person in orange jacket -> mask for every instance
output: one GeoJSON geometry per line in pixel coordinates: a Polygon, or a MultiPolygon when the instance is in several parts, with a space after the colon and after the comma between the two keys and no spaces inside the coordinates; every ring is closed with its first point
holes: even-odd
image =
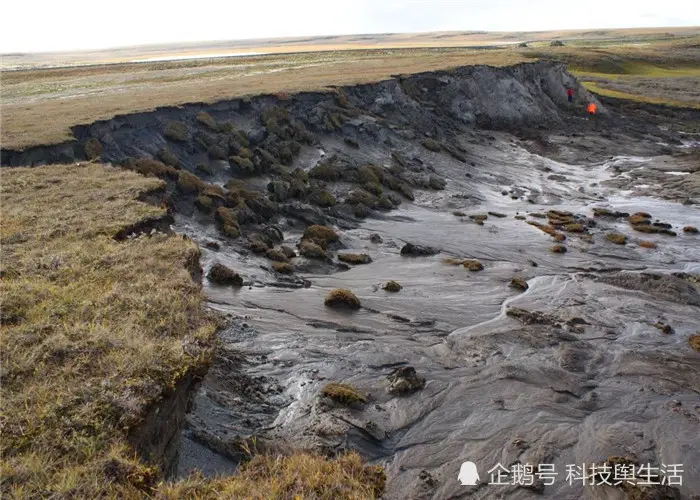
{"type": "Polygon", "coordinates": [[[587,109],[589,116],[592,116],[596,114],[597,110],[597,107],[594,102],[593,104],[592,102],[588,104],[587,109]]]}

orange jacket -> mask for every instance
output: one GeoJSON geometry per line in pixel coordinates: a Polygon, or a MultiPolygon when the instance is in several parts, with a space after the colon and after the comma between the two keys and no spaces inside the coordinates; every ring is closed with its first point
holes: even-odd
{"type": "Polygon", "coordinates": [[[597,110],[597,108],[595,104],[593,103],[589,103],[587,107],[587,112],[590,114],[595,114],[597,110]]]}

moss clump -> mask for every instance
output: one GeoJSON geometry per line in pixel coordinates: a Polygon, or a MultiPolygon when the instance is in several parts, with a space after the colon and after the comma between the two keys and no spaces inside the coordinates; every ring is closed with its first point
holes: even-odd
{"type": "Polygon", "coordinates": [[[648,224],[651,217],[651,215],[647,213],[643,212],[638,212],[628,217],[628,221],[631,225],[642,224],[648,224]]]}
{"type": "Polygon", "coordinates": [[[332,194],[325,190],[318,190],[320,191],[315,191],[310,194],[309,199],[310,202],[318,206],[325,208],[329,207],[334,206],[337,202],[335,198],[332,194]]]}
{"type": "Polygon", "coordinates": [[[398,292],[403,288],[401,284],[396,281],[392,280],[390,280],[384,285],[383,289],[389,292],[398,292]]]}
{"type": "Polygon", "coordinates": [[[318,259],[325,259],[327,256],[326,251],[319,245],[311,241],[302,241],[299,247],[299,253],[303,256],[307,258],[318,259]]]}
{"type": "Polygon", "coordinates": [[[178,176],[177,187],[181,192],[186,193],[198,193],[204,190],[206,184],[200,178],[193,174],[189,172],[185,171],[180,171],[178,176]]]}
{"type": "Polygon", "coordinates": [[[700,332],[697,333],[693,335],[692,335],[688,338],[688,342],[691,348],[696,351],[700,353],[700,332]]]}
{"type": "Polygon", "coordinates": [[[177,179],[179,174],[178,170],[159,161],[150,159],[139,159],[137,160],[130,160],[123,164],[123,167],[140,173],[145,176],[150,176],[162,178],[177,179]]]}
{"type": "Polygon", "coordinates": [[[218,144],[213,144],[207,148],[207,152],[210,158],[217,160],[226,160],[228,153],[228,147],[218,144]]]}
{"type": "Polygon", "coordinates": [[[439,142],[431,138],[426,138],[420,142],[427,149],[434,152],[439,152],[442,148],[439,142]]]}
{"type": "Polygon", "coordinates": [[[639,242],[639,246],[643,248],[652,249],[653,249],[657,248],[657,244],[655,242],[643,240],[639,242]]]}
{"type": "Polygon", "coordinates": [[[377,182],[369,182],[362,185],[363,189],[372,194],[376,196],[378,196],[382,195],[383,191],[383,189],[382,185],[377,182]]]}
{"type": "Polygon", "coordinates": [[[562,245],[555,245],[549,250],[554,253],[565,253],[568,251],[567,250],[566,246],[562,245]]]}
{"type": "Polygon", "coordinates": [[[361,305],[360,301],[354,293],[346,289],[335,289],[329,292],[324,301],[324,305],[328,307],[338,308],[359,309],[361,305]]]}
{"type": "Polygon", "coordinates": [[[283,251],[279,249],[269,249],[266,253],[266,257],[271,260],[278,262],[287,262],[290,260],[283,251]]]}
{"type": "Polygon", "coordinates": [[[243,279],[239,274],[220,263],[214,263],[207,274],[207,278],[212,282],[220,285],[243,286],[243,279]]]}
{"type": "Polygon", "coordinates": [[[513,288],[523,291],[525,291],[530,287],[524,279],[517,277],[515,277],[511,279],[509,286],[513,288]]]}
{"type": "Polygon", "coordinates": [[[356,265],[361,264],[367,264],[372,262],[371,257],[367,254],[342,253],[337,255],[340,261],[356,265]]]}
{"type": "Polygon", "coordinates": [[[699,232],[697,228],[693,226],[686,226],[684,227],[683,228],[683,232],[689,234],[698,234],[698,232],[699,232]]]}
{"type": "Polygon", "coordinates": [[[353,206],[357,205],[362,204],[368,207],[371,207],[375,205],[377,201],[376,197],[363,189],[355,189],[350,192],[346,198],[345,202],[353,206]]]}
{"type": "Polygon", "coordinates": [[[325,385],[321,392],[323,396],[330,398],[333,400],[346,405],[365,404],[367,401],[366,397],[360,393],[353,387],[347,384],[337,383],[330,383],[325,385]]]}
{"type": "Polygon", "coordinates": [[[284,262],[274,262],[272,265],[273,270],[278,273],[287,275],[292,274],[294,270],[292,265],[290,263],[284,262]]]}
{"type": "Polygon", "coordinates": [[[469,218],[479,225],[484,225],[484,221],[488,220],[488,215],[486,214],[476,214],[474,215],[470,215],[469,218]]]}
{"type": "Polygon", "coordinates": [[[474,272],[483,270],[484,268],[483,264],[479,261],[475,259],[467,259],[462,262],[462,266],[469,270],[470,271],[474,272]]]}
{"type": "Polygon", "coordinates": [[[556,233],[553,237],[553,241],[558,242],[562,242],[566,240],[566,236],[562,233],[556,233]]]}
{"type": "Polygon", "coordinates": [[[609,241],[616,244],[621,245],[622,245],[626,244],[626,240],[627,240],[626,236],[620,233],[612,232],[605,234],[605,238],[609,241]]]}
{"type": "Polygon", "coordinates": [[[229,157],[229,164],[241,172],[250,175],[256,172],[255,166],[251,160],[242,156],[237,155],[229,157]]]}
{"type": "Polygon", "coordinates": [[[91,138],[85,142],[84,147],[85,154],[88,160],[93,160],[98,159],[101,155],[103,151],[102,145],[98,139],[94,138],[91,138]]]}
{"type": "Polygon", "coordinates": [[[230,208],[224,207],[218,207],[215,213],[215,218],[219,226],[220,231],[225,235],[232,238],[237,238],[241,235],[239,224],[236,215],[230,208]]]}
{"type": "Polygon", "coordinates": [[[381,183],[383,178],[383,168],[373,165],[364,165],[359,167],[357,171],[357,179],[360,184],[373,183],[381,183]]]}
{"type": "Polygon", "coordinates": [[[288,259],[291,259],[296,257],[297,256],[295,251],[291,248],[287,246],[281,245],[280,249],[285,255],[288,259]]]}
{"type": "Polygon", "coordinates": [[[212,199],[205,195],[200,195],[195,199],[195,204],[198,209],[206,213],[210,213],[213,209],[214,205],[212,199]]]}
{"type": "Polygon", "coordinates": [[[312,167],[308,172],[308,177],[310,178],[322,180],[331,182],[339,180],[341,176],[340,171],[335,168],[331,164],[327,163],[320,163],[312,167]]]}
{"type": "Polygon", "coordinates": [[[164,163],[175,168],[179,168],[180,164],[179,160],[176,155],[171,152],[168,148],[163,148],[158,154],[159,159],[164,163]]]}
{"type": "Polygon", "coordinates": [[[165,127],[163,132],[165,137],[174,141],[181,142],[186,142],[188,139],[187,129],[186,125],[182,122],[178,121],[172,121],[167,123],[165,127]]]}
{"type": "Polygon", "coordinates": [[[649,234],[663,234],[671,236],[678,236],[675,232],[671,230],[666,227],[661,226],[652,224],[638,224],[630,226],[636,231],[641,232],[649,234]]]}
{"type": "Polygon", "coordinates": [[[464,263],[464,259],[460,259],[449,257],[442,259],[443,264],[450,265],[455,265],[453,266],[461,265],[464,263]]]}
{"type": "Polygon", "coordinates": [[[209,165],[204,163],[200,163],[196,165],[195,169],[199,172],[201,172],[207,174],[212,174],[213,172],[209,165]]]}
{"type": "Polygon", "coordinates": [[[568,232],[577,233],[581,233],[585,232],[585,228],[582,224],[578,223],[572,223],[564,225],[563,229],[568,232]]]}
{"type": "Polygon", "coordinates": [[[595,217],[603,217],[618,218],[629,217],[630,213],[614,211],[608,209],[602,208],[596,208],[598,207],[592,209],[593,213],[595,217]]]}
{"type": "Polygon", "coordinates": [[[534,221],[526,221],[528,224],[533,226],[545,233],[553,237],[560,233],[556,230],[553,226],[539,223],[534,221]]]}
{"type": "Polygon", "coordinates": [[[204,125],[208,128],[213,131],[219,131],[219,126],[212,116],[208,112],[200,111],[196,116],[196,120],[200,123],[204,125]]]}
{"type": "Polygon", "coordinates": [[[325,242],[325,245],[339,241],[339,235],[330,227],[319,225],[313,225],[308,227],[307,227],[303,234],[302,240],[308,240],[325,242]]]}

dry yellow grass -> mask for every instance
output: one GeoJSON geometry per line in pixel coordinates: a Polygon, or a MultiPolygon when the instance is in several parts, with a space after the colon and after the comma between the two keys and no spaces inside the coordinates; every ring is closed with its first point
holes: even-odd
{"type": "Polygon", "coordinates": [[[129,172],[91,164],[2,170],[2,303],[2,397],[3,403],[2,490],[6,495],[32,498],[49,495],[94,498],[100,493],[121,496],[152,485],[157,473],[137,460],[127,444],[125,431],[138,424],[148,405],[176,384],[182,376],[201,369],[208,359],[216,322],[202,310],[201,287],[193,281],[189,271],[198,269],[199,249],[193,242],[162,234],[117,242],[112,236],[120,230],[145,219],[163,215],[164,209],[136,201],[137,195],[162,187],[162,181],[129,172]],[[113,482],[104,470],[115,463],[126,473],[113,482]]]}
{"type": "Polygon", "coordinates": [[[202,309],[202,291],[190,274],[199,268],[199,249],[195,244],[176,235],[155,234],[117,241],[112,236],[138,222],[162,216],[165,210],[136,200],[141,194],[162,188],[161,180],[95,164],[3,169],[0,240],[3,252],[0,286],[2,301],[2,362],[1,369],[2,423],[0,496],[11,498],[184,498],[372,498],[380,493],[385,480],[382,468],[364,466],[356,453],[334,460],[298,451],[284,457],[261,456],[253,459],[239,475],[207,480],[197,476],[172,484],[162,484],[160,471],[138,459],[127,438],[130,429],[137,428],[146,409],[190,373],[201,373],[207,366],[218,320],[202,309]]]}
{"type": "Polygon", "coordinates": [[[381,496],[386,479],[383,469],[379,466],[365,466],[357,453],[350,453],[333,460],[328,460],[313,454],[300,452],[289,456],[257,456],[245,466],[235,480],[225,477],[206,479],[200,476],[194,476],[185,481],[163,485],[160,489],[157,498],[171,500],[194,498],[203,500],[234,499],[266,500],[271,499],[313,499],[324,500],[347,499],[373,499],[381,496]]]}

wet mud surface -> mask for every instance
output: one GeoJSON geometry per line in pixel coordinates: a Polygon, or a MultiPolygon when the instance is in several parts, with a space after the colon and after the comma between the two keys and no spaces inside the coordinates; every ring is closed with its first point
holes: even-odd
{"type": "MultiPolygon", "coordinates": [[[[700,225],[700,210],[694,185],[677,185],[657,172],[689,170],[694,177],[698,167],[684,157],[623,155],[591,162],[574,147],[559,143],[555,160],[532,152],[532,144],[503,132],[461,138],[467,152],[467,164],[418,152],[446,182],[445,190],[416,192],[415,201],[340,231],[343,251],[369,254],[373,262],[344,269],[316,267],[297,273],[299,288],[276,285],[264,259],[228,251],[225,244],[217,251],[205,251],[205,263],[222,261],[244,275],[251,285],[236,289],[206,286],[211,306],[232,318],[232,325],[222,336],[224,352],[235,351],[237,357],[215,366],[196,398],[181,456],[180,473],[205,466],[210,473],[234,470],[240,455],[237,444],[252,437],[260,446],[304,446],[333,453],[352,448],[388,468],[387,498],[629,498],[618,488],[570,486],[565,479],[566,464],[600,463],[610,456],[628,456],[643,464],[684,463],[683,486],[665,499],[699,493],[700,356],[688,346],[688,338],[700,328],[700,239],[681,228],[700,225]],[[534,488],[488,485],[488,470],[498,462],[508,467],[515,463],[554,463],[560,475],[553,485],[534,488]],[[547,223],[537,215],[553,209],[570,212],[586,225],[585,233],[566,233],[566,254],[551,253],[552,238],[527,221],[547,223]],[[651,221],[671,224],[678,236],[635,232],[625,217],[595,217],[592,208],[653,215],[651,221]],[[350,383],[369,399],[363,407],[347,408],[318,395],[326,382],[350,383]],[[402,395],[390,394],[388,376],[399,367],[412,366],[426,381],[424,388],[402,395]],[[359,312],[341,312],[323,306],[325,294],[335,287],[351,289],[363,303],[359,312]],[[484,484],[475,488],[461,486],[456,478],[465,460],[475,461],[484,484]],[[400,251],[406,242],[440,249],[438,255],[404,256],[400,251]],[[443,262],[445,258],[479,260],[485,268],[477,272],[443,262]],[[604,236],[613,231],[627,235],[626,245],[611,243],[604,236]],[[396,294],[381,289],[388,280],[396,280],[404,287],[396,294]],[[657,173],[651,178],[625,175],[642,167],[657,173]],[[514,276],[527,281],[525,293],[508,285],[514,276]],[[493,213],[480,226],[468,215],[493,213]],[[640,248],[639,241],[653,241],[657,248],[640,248]],[[670,325],[674,333],[666,333],[659,326],[670,325]]],[[[176,229],[203,239],[216,235],[182,218],[176,229]]],[[[285,244],[296,246],[301,232],[285,231],[285,244]]],[[[636,143],[618,148],[635,153],[636,143]]]]}

